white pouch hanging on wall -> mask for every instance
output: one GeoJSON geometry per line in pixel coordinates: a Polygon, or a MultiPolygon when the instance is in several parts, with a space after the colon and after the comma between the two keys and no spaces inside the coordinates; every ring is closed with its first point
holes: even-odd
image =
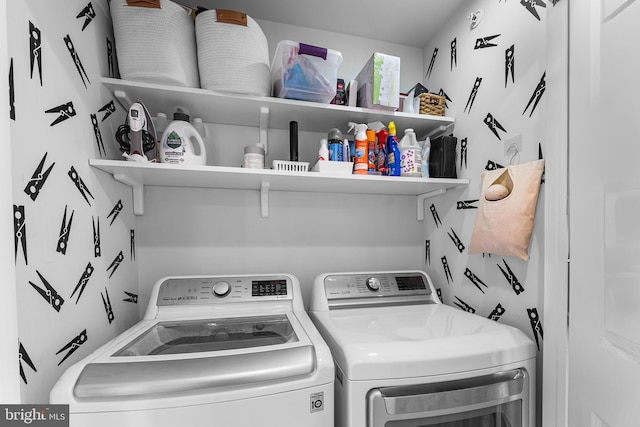
{"type": "Polygon", "coordinates": [[[468,252],[472,254],[486,253],[491,254],[517,257],[525,261],[529,259],[528,250],[534,224],[535,212],[544,165],[544,160],[535,161],[481,173],[482,188],[474,227],[468,252]]]}

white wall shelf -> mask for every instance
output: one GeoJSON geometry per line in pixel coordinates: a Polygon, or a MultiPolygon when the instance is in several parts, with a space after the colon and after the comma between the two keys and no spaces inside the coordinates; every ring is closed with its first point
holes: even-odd
{"type": "Polygon", "coordinates": [[[232,167],[208,166],[178,166],[166,164],[129,162],[122,160],[89,159],[89,165],[112,175],[115,179],[132,187],[134,214],[144,215],[143,194],[144,186],[160,186],[229,189],[256,190],[261,191],[261,215],[268,218],[268,195],[270,191],[314,192],[382,195],[396,195],[415,196],[417,200],[417,219],[421,221],[424,217],[424,199],[445,193],[449,189],[466,186],[470,183],[468,179],[421,178],[350,175],[338,176],[325,175],[315,172],[290,172],[267,169],[248,169],[232,167]]]}
{"type": "Polygon", "coordinates": [[[139,98],[152,113],[165,112],[170,119],[177,107],[181,107],[192,117],[200,117],[204,122],[257,127],[264,128],[288,130],[290,121],[297,121],[300,131],[327,133],[330,128],[344,129],[348,122],[367,123],[378,121],[385,123],[394,121],[398,129],[413,128],[419,137],[438,131],[442,131],[455,123],[454,118],[450,117],[403,113],[294,100],[271,97],[259,97],[220,93],[198,88],[187,88],[128,81],[110,78],[102,78],[103,85],[112,92],[126,110],[139,98]]]}

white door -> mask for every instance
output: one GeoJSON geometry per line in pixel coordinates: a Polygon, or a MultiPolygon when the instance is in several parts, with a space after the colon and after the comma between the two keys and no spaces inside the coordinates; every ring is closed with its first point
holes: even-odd
{"type": "Polygon", "coordinates": [[[569,193],[570,265],[568,418],[570,427],[600,426],[621,427],[640,426],[640,51],[640,0],[578,0],[570,2],[569,121],[569,193]]]}

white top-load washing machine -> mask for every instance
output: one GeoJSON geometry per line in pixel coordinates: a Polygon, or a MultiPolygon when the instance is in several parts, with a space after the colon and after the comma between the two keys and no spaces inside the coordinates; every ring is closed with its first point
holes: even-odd
{"type": "Polygon", "coordinates": [[[406,427],[429,426],[454,427],[533,427],[535,415],[535,344],[518,329],[442,304],[437,297],[429,275],[420,271],[332,273],[319,275],[315,280],[310,308],[311,317],[331,349],[336,366],[335,407],[337,427],[406,427]]]}
{"type": "Polygon", "coordinates": [[[147,426],[160,427],[183,425],[191,427],[202,426],[248,427],[253,426],[302,426],[325,427],[333,425],[334,366],[329,349],[305,312],[298,280],[292,274],[165,278],[155,284],[144,319],[66,371],[49,394],[51,403],[69,404],[71,427],[147,426]]]}

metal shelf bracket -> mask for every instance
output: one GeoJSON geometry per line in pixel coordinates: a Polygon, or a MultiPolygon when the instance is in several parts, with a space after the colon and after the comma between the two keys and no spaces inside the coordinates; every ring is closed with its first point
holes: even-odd
{"type": "Polygon", "coordinates": [[[421,194],[416,196],[417,200],[417,221],[424,221],[424,201],[429,198],[444,194],[447,191],[444,189],[438,189],[433,191],[421,194]]]}
{"type": "Polygon", "coordinates": [[[119,173],[113,174],[114,179],[131,187],[132,191],[133,206],[133,210],[134,214],[139,216],[144,214],[144,188],[143,184],[134,179],[127,175],[119,173]]]}

